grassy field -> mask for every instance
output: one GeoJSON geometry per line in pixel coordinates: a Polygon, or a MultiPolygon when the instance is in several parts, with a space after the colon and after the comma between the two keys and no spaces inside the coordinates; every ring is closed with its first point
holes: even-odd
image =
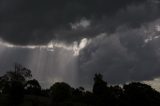
{"type": "MultiPolygon", "coordinates": [[[[25,95],[23,103],[19,104],[21,105],[15,105],[18,106],[58,106],[56,105],[61,106],[91,106],[89,105],[88,105],[80,103],[75,103],[69,102],[65,103],[61,103],[53,105],[51,105],[50,98],[48,97],[35,96],[31,95],[25,95]]],[[[8,97],[4,95],[0,95],[0,106],[8,106],[8,104],[9,104],[7,98],[8,97]]],[[[14,105],[10,105],[9,106],[13,106],[14,105]]]]}
{"type": "MultiPolygon", "coordinates": [[[[25,95],[23,103],[18,106],[49,106],[50,102],[50,99],[46,97],[35,96],[29,95],[25,95]]],[[[0,95],[0,106],[6,106],[10,103],[9,102],[7,98],[8,97],[4,95],[0,95]]]]}

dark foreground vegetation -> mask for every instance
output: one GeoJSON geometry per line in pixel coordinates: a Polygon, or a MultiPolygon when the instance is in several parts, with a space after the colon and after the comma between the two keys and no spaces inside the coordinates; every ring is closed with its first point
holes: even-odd
{"type": "Polygon", "coordinates": [[[148,85],[137,82],[135,82],[128,84],[122,86],[124,87],[116,86],[109,86],[106,84],[108,83],[103,80],[103,78],[101,74],[95,74],[94,79],[93,92],[87,91],[82,87],[77,88],[73,88],[69,85],[63,82],[56,83],[51,86],[50,89],[42,89],[38,81],[34,79],[32,79],[31,71],[28,69],[18,64],[16,64],[13,70],[12,70],[8,72],[4,75],[0,77],[0,106],[160,106],[160,93],[153,89],[148,85]]]}

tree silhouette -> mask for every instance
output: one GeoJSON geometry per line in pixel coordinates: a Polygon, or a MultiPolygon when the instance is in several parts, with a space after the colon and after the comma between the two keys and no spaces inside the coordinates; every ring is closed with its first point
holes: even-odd
{"type": "Polygon", "coordinates": [[[50,89],[52,98],[53,103],[54,102],[60,102],[58,103],[66,101],[71,98],[72,92],[72,88],[67,84],[63,82],[59,83],[56,83],[52,85],[50,89]]]}
{"type": "Polygon", "coordinates": [[[127,85],[124,85],[124,92],[125,100],[132,106],[138,105],[139,104],[149,106],[153,106],[158,105],[156,106],[160,105],[160,94],[158,92],[151,88],[151,86],[137,82],[133,82],[135,83],[131,83],[127,85]]]}
{"type": "Polygon", "coordinates": [[[110,86],[108,89],[108,99],[107,97],[108,101],[107,100],[108,104],[110,104],[112,106],[122,106],[122,104],[123,104],[121,99],[124,93],[123,94],[123,90],[120,86],[116,85],[117,86],[110,86]]]}
{"type": "Polygon", "coordinates": [[[99,95],[103,95],[106,91],[107,87],[107,83],[103,80],[103,76],[100,74],[95,74],[94,79],[93,92],[94,94],[99,95]]]}
{"type": "Polygon", "coordinates": [[[3,80],[12,81],[19,81],[23,83],[26,83],[24,82],[28,79],[26,78],[31,78],[32,77],[31,70],[28,69],[19,64],[15,64],[14,69],[14,70],[9,71],[3,76],[2,77],[3,80]]]}
{"type": "MultiPolygon", "coordinates": [[[[51,89],[41,89],[41,87],[39,83],[36,79],[30,80],[28,79],[32,77],[30,70],[22,66],[23,65],[16,64],[13,70],[12,70],[8,72],[4,75],[0,77],[0,93],[2,93],[2,95],[0,95],[0,101],[2,96],[7,97],[7,102],[9,106],[17,106],[25,100],[24,103],[31,103],[32,106],[42,105],[51,106],[49,105],[58,106],[135,106],[139,105],[152,106],[160,106],[160,93],[152,88],[148,85],[141,83],[137,82],[133,82],[128,84],[123,85],[123,87],[116,85],[115,86],[107,85],[107,82],[103,80],[103,76],[100,74],[95,74],[94,79],[93,92],[87,91],[82,87],[76,88],[69,87],[71,86],[66,83],[62,82],[58,82],[54,84],[49,88],[51,89]],[[24,95],[25,93],[27,98],[23,99],[24,95]],[[44,99],[44,104],[41,104],[44,99]],[[52,104],[49,103],[50,99],[52,104]]],[[[1,106],[1,100],[0,102],[0,106],[1,106]]]]}
{"type": "Polygon", "coordinates": [[[9,81],[5,79],[7,79],[6,76],[2,76],[1,78],[0,76],[0,90],[1,94],[6,94],[9,90],[9,81]]]}
{"type": "Polygon", "coordinates": [[[25,87],[26,94],[35,95],[40,95],[41,93],[41,87],[39,83],[36,79],[32,79],[34,80],[30,80],[26,82],[25,87]]]}
{"type": "Polygon", "coordinates": [[[31,78],[32,77],[31,72],[30,70],[26,68],[19,64],[15,64],[14,69],[8,72],[3,76],[0,79],[1,88],[2,92],[8,95],[8,98],[10,102],[8,103],[11,103],[12,105],[16,104],[15,105],[22,102],[24,94],[24,85],[26,82],[27,78],[31,78]]]}
{"type": "Polygon", "coordinates": [[[83,102],[84,101],[83,97],[84,99],[85,91],[83,87],[80,87],[75,89],[73,87],[72,92],[72,100],[76,102],[83,102]]]}
{"type": "Polygon", "coordinates": [[[93,92],[95,101],[94,99],[94,101],[97,106],[99,105],[104,106],[106,105],[106,102],[108,102],[108,97],[109,99],[108,95],[109,96],[108,92],[107,81],[106,83],[103,79],[103,76],[100,74],[95,74],[94,79],[93,92]]]}

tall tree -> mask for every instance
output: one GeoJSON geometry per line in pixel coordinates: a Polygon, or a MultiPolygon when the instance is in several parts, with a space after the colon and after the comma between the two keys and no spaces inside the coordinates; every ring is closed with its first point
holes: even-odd
{"type": "Polygon", "coordinates": [[[32,77],[31,70],[28,69],[19,64],[15,64],[14,69],[15,70],[12,70],[6,73],[5,76],[9,78],[7,79],[10,81],[19,81],[23,83],[26,82],[27,79],[32,77]]]}
{"type": "Polygon", "coordinates": [[[3,93],[7,94],[10,102],[8,103],[11,103],[12,105],[16,104],[15,105],[21,102],[22,102],[24,94],[24,86],[27,80],[32,77],[31,72],[30,70],[26,68],[19,64],[15,64],[14,68],[15,69],[11,70],[1,77],[0,80],[1,87],[0,87],[3,93]]]}
{"type": "Polygon", "coordinates": [[[100,74],[95,74],[94,79],[93,92],[94,94],[99,95],[103,95],[105,92],[107,88],[107,81],[106,83],[103,79],[103,76],[100,74]]]}

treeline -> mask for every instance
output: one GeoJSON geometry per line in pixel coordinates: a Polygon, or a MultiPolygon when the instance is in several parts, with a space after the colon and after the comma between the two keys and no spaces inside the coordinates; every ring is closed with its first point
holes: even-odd
{"type": "Polygon", "coordinates": [[[32,79],[32,75],[30,70],[16,63],[14,69],[8,72],[4,75],[0,77],[0,106],[138,106],[160,106],[160,93],[155,90],[148,85],[137,82],[135,82],[128,84],[122,86],[124,87],[116,86],[109,86],[106,81],[103,80],[103,76],[100,74],[95,74],[94,79],[94,83],[92,92],[88,91],[87,91],[82,87],[77,88],[73,88],[69,85],[66,83],[62,82],[58,82],[54,84],[48,89],[42,89],[39,83],[36,79],[32,79]]]}

